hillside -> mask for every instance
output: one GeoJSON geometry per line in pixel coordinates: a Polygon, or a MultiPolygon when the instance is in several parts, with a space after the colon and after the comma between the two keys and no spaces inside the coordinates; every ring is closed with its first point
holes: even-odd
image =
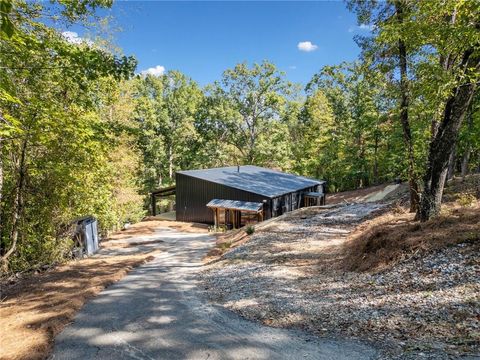
{"type": "Polygon", "coordinates": [[[211,263],[202,276],[208,295],[214,301],[246,317],[276,327],[290,327],[306,329],[323,337],[344,337],[359,338],[373,343],[383,349],[386,358],[416,358],[423,356],[437,359],[479,354],[480,280],[478,253],[480,242],[480,176],[470,176],[464,181],[458,179],[447,186],[442,216],[421,225],[397,203],[402,203],[402,193],[387,202],[354,203],[340,204],[328,209],[310,208],[294,212],[260,227],[239,245],[211,263]]]}

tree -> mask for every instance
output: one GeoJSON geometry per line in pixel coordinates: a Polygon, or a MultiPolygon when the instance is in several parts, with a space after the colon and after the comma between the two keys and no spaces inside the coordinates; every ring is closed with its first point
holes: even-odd
{"type": "Polygon", "coordinates": [[[214,133],[236,150],[230,149],[231,156],[239,162],[250,164],[261,164],[267,158],[266,154],[278,154],[275,146],[280,146],[285,138],[281,136],[273,137],[274,144],[269,139],[270,130],[279,135],[287,128],[278,124],[286,107],[288,97],[294,96],[295,88],[292,84],[286,81],[282,72],[278,71],[274,65],[266,61],[260,64],[255,64],[250,68],[244,63],[236,65],[233,69],[226,70],[223,74],[221,81],[215,83],[207,89],[209,109],[202,120],[205,124],[205,131],[214,133]]]}
{"type": "Polygon", "coordinates": [[[432,120],[431,142],[429,147],[428,160],[424,178],[424,188],[422,194],[421,205],[417,214],[420,221],[425,221],[438,214],[440,210],[442,195],[449,162],[456,146],[459,130],[475,94],[480,76],[480,4],[476,2],[466,2],[448,1],[442,2],[426,1],[418,4],[410,22],[411,30],[405,34],[406,41],[419,41],[426,52],[433,53],[439,62],[428,62],[423,68],[428,77],[435,76],[444,80],[440,87],[432,89],[430,84],[425,84],[424,91],[431,96],[440,95],[441,103],[441,116],[432,120]]]}
{"type": "MultiPolygon", "coordinates": [[[[414,145],[409,117],[409,103],[410,101],[408,81],[407,54],[407,46],[405,42],[402,38],[398,38],[398,49],[400,76],[400,94],[401,98],[400,105],[400,119],[402,126],[405,143],[407,147],[408,161],[409,186],[410,192],[410,212],[416,212],[419,204],[419,192],[415,168],[414,145]]],[[[405,13],[407,7],[404,1],[395,1],[396,20],[401,27],[403,25],[405,13]]]]}
{"type": "Polygon", "coordinates": [[[151,74],[135,80],[137,88],[135,98],[136,106],[135,115],[139,128],[139,143],[142,150],[146,172],[144,177],[146,192],[165,184],[170,184],[174,182],[174,172],[178,169],[187,169],[193,167],[196,161],[198,142],[198,133],[195,127],[195,116],[202,101],[203,94],[196,82],[177,71],[171,71],[157,78],[151,74]]]}
{"type": "Polygon", "coordinates": [[[441,122],[434,129],[430,145],[428,161],[426,172],[424,179],[424,189],[422,195],[421,205],[418,214],[420,220],[425,221],[438,214],[440,210],[441,202],[445,180],[447,175],[448,165],[453,153],[459,132],[460,127],[469,107],[477,87],[475,79],[476,75],[472,74],[472,69],[478,71],[480,64],[480,54],[478,50],[468,49],[461,56],[462,60],[456,65],[448,65],[447,70],[455,70],[451,68],[457,67],[462,70],[463,74],[457,75],[458,82],[454,87],[451,94],[448,98],[445,105],[441,122]],[[466,81],[461,79],[465,77],[469,79],[466,81]]]}
{"type": "Polygon", "coordinates": [[[318,116],[322,113],[325,117],[320,131],[316,133],[317,141],[323,142],[322,151],[318,153],[325,158],[321,167],[330,185],[331,190],[349,189],[366,186],[372,183],[395,176],[396,163],[386,163],[396,148],[389,141],[395,130],[390,123],[388,97],[385,92],[384,80],[381,73],[371,71],[368,65],[359,62],[352,64],[342,64],[338,66],[327,66],[315,75],[307,87],[309,95],[303,115],[308,117],[312,110],[307,111],[312,101],[319,96],[318,91],[325,95],[333,117],[333,123],[328,120],[330,112],[320,109],[326,107],[318,105],[319,109],[318,116]]]}
{"type": "Polygon", "coordinates": [[[335,176],[334,169],[337,163],[336,159],[338,154],[339,145],[335,120],[330,104],[324,93],[320,90],[315,90],[305,101],[302,111],[299,115],[299,131],[301,135],[295,145],[295,149],[296,159],[295,163],[297,172],[310,175],[316,178],[324,178],[334,180],[335,176]]]}
{"type": "Polygon", "coordinates": [[[408,163],[408,176],[410,196],[410,212],[416,212],[419,204],[419,190],[415,154],[415,140],[412,133],[412,127],[410,118],[411,96],[409,73],[409,66],[410,58],[414,58],[417,49],[403,39],[400,34],[405,30],[405,20],[410,14],[410,2],[402,0],[387,1],[383,2],[350,0],[348,4],[349,8],[357,12],[359,23],[368,24],[373,24],[373,34],[371,38],[357,38],[358,42],[362,48],[364,57],[368,59],[374,59],[375,70],[394,74],[397,68],[399,73],[398,85],[398,117],[402,126],[403,136],[408,163]],[[395,28],[397,32],[386,38],[382,36],[384,28],[389,26],[395,28]]]}

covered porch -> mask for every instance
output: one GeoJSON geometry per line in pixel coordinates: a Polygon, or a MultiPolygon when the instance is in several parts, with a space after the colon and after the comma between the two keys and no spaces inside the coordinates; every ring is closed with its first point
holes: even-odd
{"type": "Polygon", "coordinates": [[[212,199],[206,206],[213,211],[215,229],[223,225],[227,229],[233,228],[234,229],[239,228],[249,223],[255,223],[263,221],[264,216],[263,211],[263,203],[252,202],[232,200],[216,199],[212,199]]]}
{"type": "Polygon", "coordinates": [[[304,207],[315,206],[325,205],[325,201],[326,201],[325,197],[325,193],[321,192],[309,192],[304,194],[304,207]]]}

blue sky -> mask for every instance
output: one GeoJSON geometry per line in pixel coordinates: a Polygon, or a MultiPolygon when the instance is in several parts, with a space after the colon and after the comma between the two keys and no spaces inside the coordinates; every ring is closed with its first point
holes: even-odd
{"type": "Polygon", "coordinates": [[[357,26],[356,17],[346,9],[345,4],[339,1],[280,2],[265,1],[261,2],[205,2],[121,1],[115,3],[110,12],[114,17],[116,24],[124,30],[115,33],[115,43],[128,55],[135,55],[139,61],[138,72],[151,68],[170,70],[179,70],[204,85],[220,78],[223,71],[240,62],[260,62],[265,59],[270,60],[286,73],[289,80],[306,84],[315,72],[325,65],[354,60],[359,55],[359,50],[353,39],[354,34],[365,34],[368,29],[357,26]]]}

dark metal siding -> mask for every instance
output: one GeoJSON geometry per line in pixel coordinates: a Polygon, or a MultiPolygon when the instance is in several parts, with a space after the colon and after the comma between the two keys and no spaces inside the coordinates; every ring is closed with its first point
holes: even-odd
{"type": "Polygon", "coordinates": [[[269,218],[269,204],[270,199],[260,195],[233,188],[227,186],[181,174],[176,174],[176,220],[181,221],[207,223],[213,223],[213,211],[205,206],[213,199],[239,200],[243,201],[260,202],[267,200],[265,211],[266,218],[269,218]]]}
{"type": "Polygon", "coordinates": [[[322,184],[309,187],[293,192],[287,193],[278,197],[271,199],[264,196],[230,187],[220,184],[200,179],[183,174],[176,173],[176,220],[181,221],[213,224],[213,211],[205,206],[213,199],[237,200],[256,202],[264,202],[264,220],[298,208],[303,207],[303,194],[314,191],[319,191],[321,187],[326,188],[322,184]]]}
{"type": "MultiPolygon", "coordinates": [[[[278,197],[272,199],[271,217],[279,216],[286,212],[288,212],[300,208],[304,206],[304,194],[310,192],[315,192],[319,191],[322,186],[324,189],[324,185],[321,184],[302,189],[295,192],[288,193],[278,197]]],[[[325,190],[322,191],[325,192],[325,190]]]]}

